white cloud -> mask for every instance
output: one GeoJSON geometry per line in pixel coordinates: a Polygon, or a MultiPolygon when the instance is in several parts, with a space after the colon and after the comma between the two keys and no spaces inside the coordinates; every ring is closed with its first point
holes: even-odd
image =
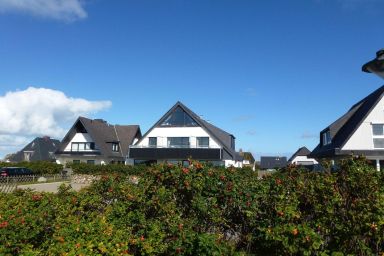
{"type": "Polygon", "coordinates": [[[0,96],[0,151],[7,151],[3,149],[19,146],[20,148],[36,136],[42,136],[47,135],[56,138],[61,139],[68,130],[63,128],[68,127],[78,116],[91,114],[108,108],[113,104],[109,101],[89,101],[85,99],[68,97],[63,92],[51,89],[30,87],[28,89],[20,91],[8,92],[4,96],[0,96]]]}
{"type": "Polygon", "coordinates": [[[47,18],[58,19],[56,20],[73,21],[79,19],[86,18],[87,14],[82,5],[81,0],[0,0],[0,12],[17,12],[30,14],[47,18]]]}

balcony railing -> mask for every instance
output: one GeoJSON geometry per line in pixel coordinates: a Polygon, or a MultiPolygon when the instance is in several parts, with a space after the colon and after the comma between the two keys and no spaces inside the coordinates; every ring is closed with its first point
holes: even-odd
{"type": "Polygon", "coordinates": [[[131,145],[130,148],[181,148],[198,149],[220,149],[220,147],[216,146],[209,146],[191,145],[170,145],[166,146],[160,145],[131,145]]]}

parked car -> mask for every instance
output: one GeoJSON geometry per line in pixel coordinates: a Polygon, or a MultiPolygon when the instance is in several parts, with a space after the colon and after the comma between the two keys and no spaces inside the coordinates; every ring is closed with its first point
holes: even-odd
{"type": "Polygon", "coordinates": [[[31,175],[33,175],[33,173],[30,169],[23,167],[4,167],[0,168],[0,175],[1,177],[14,176],[31,175]]]}

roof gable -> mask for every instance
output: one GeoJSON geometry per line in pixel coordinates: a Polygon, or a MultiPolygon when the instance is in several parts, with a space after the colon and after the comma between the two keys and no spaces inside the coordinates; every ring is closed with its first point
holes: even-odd
{"type": "Polygon", "coordinates": [[[48,137],[37,137],[31,142],[26,145],[23,149],[12,155],[7,159],[13,162],[19,162],[27,160],[24,157],[24,152],[29,152],[30,156],[29,161],[50,161],[54,159],[53,155],[50,153],[54,153],[57,149],[60,143],[60,141],[55,139],[52,139],[48,137]]]}
{"type": "Polygon", "coordinates": [[[288,161],[289,162],[290,162],[296,158],[298,156],[308,156],[311,152],[308,148],[304,147],[302,147],[298,149],[291,157],[288,161]]]}
{"type": "Polygon", "coordinates": [[[331,135],[332,140],[330,144],[324,146],[320,143],[313,151],[311,154],[312,157],[330,156],[334,154],[335,150],[341,149],[360,126],[366,118],[376,106],[383,96],[384,94],[384,85],[373,92],[363,99],[352,106],[349,111],[333,123],[321,132],[320,136],[324,132],[329,130],[331,135]]]}
{"type": "Polygon", "coordinates": [[[79,132],[85,132],[89,134],[89,135],[95,143],[96,147],[99,149],[101,154],[105,157],[125,157],[128,152],[129,145],[131,145],[136,137],[141,137],[141,133],[140,129],[138,125],[112,125],[103,120],[99,119],[94,120],[83,117],[79,117],[74,124],[67,134],[64,138],[60,147],[60,151],[63,151],[76,133],[79,132]],[[112,143],[119,143],[120,147],[118,152],[114,152],[112,149],[112,143]]]}
{"type": "Polygon", "coordinates": [[[189,118],[197,124],[192,126],[198,126],[202,128],[219,143],[230,156],[235,159],[239,158],[238,154],[231,148],[232,138],[235,139],[233,135],[228,133],[225,131],[209,123],[201,118],[195,113],[179,101],[175,105],[160,118],[143,136],[141,140],[140,140],[135,144],[139,144],[154,128],[159,127],[170,127],[168,126],[161,126],[165,121],[169,119],[176,110],[180,112],[181,111],[189,118]]]}

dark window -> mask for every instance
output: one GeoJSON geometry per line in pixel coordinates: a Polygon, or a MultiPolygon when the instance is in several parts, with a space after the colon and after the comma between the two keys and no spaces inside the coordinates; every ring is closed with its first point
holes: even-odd
{"type": "Polygon", "coordinates": [[[168,147],[173,148],[189,148],[190,143],[189,142],[189,137],[168,137],[168,147]]]}
{"type": "Polygon", "coordinates": [[[325,145],[331,144],[331,138],[330,131],[327,131],[323,133],[322,136],[322,143],[323,147],[325,145]]]}
{"type": "Polygon", "coordinates": [[[149,137],[149,145],[148,143],[149,147],[156,147],[157,145],[157,137],[149,137]]]}
{"type": "Polygon", "coordinates": [[[190,115],[187,114],[184,110],[179,107],[177,107],[171,114],[167,116],[165,120],[161,123],[161,126],[197,126],[197,124],[190,115]]]}
{"type": "Polygon", "coordinates": [[[94,150],[95,148],[95,143],[93,142],[72,142],[71,145],[71,151],[83,151],[94,150]]]}
{"type": "Polygon", "coordinates": [[[197,147],[209,147],[209,137],[197,137],[197,147]]]}
{"type": "Polygon", "coordinates": [[[374,147],[375,148],[384,148],[384,138],[375,138],[373,139],[374,147]]]}
{"type": "Polygon", "coordinates": [[[117,143],[112,143],[112,151],[117,152],[119,151],[119,144],[117,143]]]}
{"type": "Polygon", "coordinates": [[[75,164],[79,164],[80,162],[80,160],[73,160],[74,165],[75,164]]]}
{"type": "Polygon", "coordinates": [[[95,165],[95,160],[87,160],[87,164],[95,165]]]}
{"type": "Polygon", "coordinates": [[[231,149],[235,149],[235,139],[232,135],[231,138],[231,149]]]}
{"type": "Polygon", "coordinates": [[[372,129],[373,135],[384,135],[384,125],[382,124],[372,124],[372,129]]]}

